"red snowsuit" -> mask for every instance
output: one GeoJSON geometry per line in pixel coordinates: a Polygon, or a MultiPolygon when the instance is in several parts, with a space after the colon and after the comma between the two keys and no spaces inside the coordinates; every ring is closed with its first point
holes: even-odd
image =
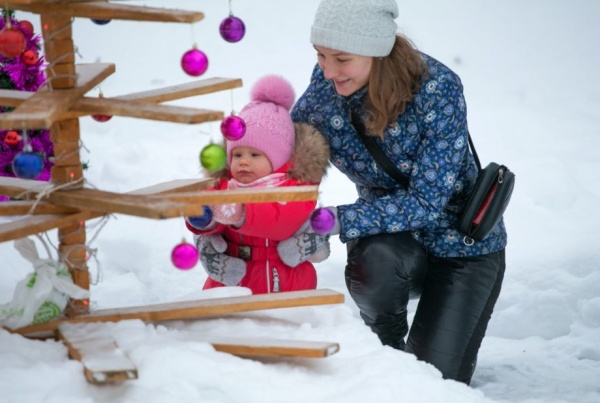
{"type": "MultiPolygon", "coordinates": [[[[287,266],[281,260],[277,252],[277,243],[290,237],[306,222],[316,205],[316,201],[260,203],[245,203],[245,222],[240,228],[221,224],[207,231],[201,231],[186,223],[189,230],[196,234],[206,234],[221,233],[228,245],[226,254],[246,260],[246,273],[238,285],[251,289],[254,294],[312,289],[316,289],[317,281],[316,271],[312,263],[305,261],[294,267],[287,266]]],[[[328,164],[329,150],[326,142],[320,133],[310,126],[302,124],[296,126],[296,146],[291,160],[275,172],[287,173],[288,179],[279,186],[315,185],[319,183],[324,175],[328,164]]],[[[226,177],[221,177],[214,189],[227,189],[230,173],[226,170],[226,177]]],[[[207,289],[224,286],[224,284],[218,282],[209,277],[202,288],[207,289]]]]}

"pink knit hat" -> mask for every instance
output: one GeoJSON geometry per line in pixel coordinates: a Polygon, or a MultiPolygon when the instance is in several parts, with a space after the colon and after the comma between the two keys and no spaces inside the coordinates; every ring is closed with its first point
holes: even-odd
{"type": "Polygon", "coordinates": [[[244,136],[236,141],[227,141],[227,159],[230,166],[231,162],[231,153],[234,148],[242,146],[252,147],[264,152],[269,159],[274,172],[290,160],[295,143],[295,135],[294,126],[289,112],[294,102],[295,96],[293,88],[289,82],[280,76],[270,75],[261,78],[254,84],[250,94],[251,102],[245,106],[239,114],[246,124],[246,131],[244,136]]]}

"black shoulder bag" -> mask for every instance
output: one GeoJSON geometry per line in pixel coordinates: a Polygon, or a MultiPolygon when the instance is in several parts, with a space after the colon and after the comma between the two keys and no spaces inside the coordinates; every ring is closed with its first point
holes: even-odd
{"type": "MultiPolygon", "coordinates": [[[[459,215],[457,223],[457,230],[465,235],[464,242],[469,245],[476,241],[481,241],[489,234],[498,223],[507,207],[513,191],[515,180],[515,175],[507,166],[492,162],[483,169],[471,138],[469,134],[468,141],[479,172],[472,192],[463,210],[459,215]]],[[[374,137],[367,136],[364,124],[356,113],[351,113],[352,123],[365,146],[385,172],[401,184],[408,188],[409,181],[408,177],[400,172],[378,145],[374,137]]]]}

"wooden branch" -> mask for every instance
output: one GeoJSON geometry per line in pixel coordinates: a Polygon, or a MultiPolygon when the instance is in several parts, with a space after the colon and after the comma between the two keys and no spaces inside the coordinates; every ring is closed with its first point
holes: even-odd
{"type": "Polygon", "coordinates": [[[194,124],[221,120],[225,117],[222,111],[209,110],[169,105],[164,105],[131,101],[125,101],[113,98],[85,98],[80,100],[77,104],[73,106],[72,110],[62,115],[61,119],[75,118],[87,115],[98,114],[139,118],[150,120],[173,122],[177,123],[194,124]]]}
{"type": "Polygon", "coordinates": [[[8,177],[0,177],[0,194],[14,198],[27,199],[34,198],[36,194],[52,187],[50,183],[43,181],[32,180],[8,177]]]}
{"type": "Polygon", "coordinates": [[[115,71],[115,64],[82,64],[77,66],[77,86],[71,89],[47,91],[38,91],[22,102],[16,109],[11,112],[7,112],[0,115],[0,128],[11,129],[37,129],[48,128],[55,122],[62,119],[62,115],[66,112],[87,92],[115,71]]]}
{"type": "MultiPolygon", "coordinates": [[[[297,201],[316,200],[318,196],[318,186],[296,186],[294,187],[205,191],[158,194],[154,195],[150,194],[128,193],[123,194],[88,188],[50,191],[43,200],[61,206],[93,211],[101,214],[117,213],[156,219],[172,218],[203,214],[203,205],[214,204],[241,203],[254,203],[284,201],[297,201]]],[[[48,183],[12,178],[0,178],[0,194],[16,197],[27,192],[29,197],[33,197],[48,187],[48,183]],[[46,186],[37,189],[40,183],[46,186]]]]}
{"type": "Polygon", "coordinates": [[[134,93],[117,97],[116,98],[122,100],[133,100],[158,103],[212,93],[240,87],[242,86],[242,79],[220,78],[216,78],[211,78],[178,85],[166,87],[159,89],[134,93]]]}
{"type": "Polygon", "coordinates": [[[35,92],[15,90],[0,89],[0,105],[8,107],[16,107],[23,103],[26,100],[32,96],[35,92]]]}
{"type": "Polygon", "coordinates": [[[316,200],[318,197],[318,186],[310,185],[312,186],[298,186],[274,188],[250,189],[221,190],[206,192],[192,192],[153,196],[157,198],[167,199],[174,202],[187,203],[195,203],[207,205],[214,204],[245,203],[255,203],[285,201],[299,201],[316,200]]]}
{"type": "Polygon", "coordinates": [[[344,302],[344,295],[328,289],[311,290],[266,294],[261,294],[237,297],[216,298],[192,301],[167,303],[136,307],[109,309],[101,310],[70,318],[58,319],[39,324],[34,324],[9,331],[31,337],[40,337],[55,331],[63,323],[115,322],[120,320],[137,319],[147,322],[157,322],[174,320],[195,319],[206,317],[225,315],[235,313],[269,309],[335,304],[340,304],[344,302]]]}
{"type": "MultiPolygon", "coordinates": [[[[0,242],[3,242],[24,237],[57,228],[63,228],[79,224],[83,220],[88,220],[100,217],[103,213],[51,204],[40,201],[33,212],[34,216],[29,216],[10,222],[0,224],[0,242]]],[[[167,182],[136,190],[130,193],[140,195],[149,195],[163,193],[174,193],[182,191],[200,190],[211,185],[214,180],[210,179],[190,180],[192,179],[167,182]]],[[[0,177],[0,194],[8,194],[14,197],[30,191],[32,196],[50,185],[46,182],[14,178],[0,177]]],[[[30,210],[33,202],[11,201],[0,204],[0,216],[6,216],[19,214],[26,215],[30,210]]],[[[196,206],[199,210],[201,207],[196,206]]]]}
{"type": "MultiPolygon", "coordinates": [[[[155,90],[136,93],[118,97],[111,97],[99,98],[85,97],[72,104],[70,110],[61,114],[58,120],[71,119],[93,114],[99,114],[130,117],[189,124],[194,124],[222,120],[224,116],[223,112],[169,105],[153,105],[158,103],[240,87],[242,83],[240,79],[213,78],[181,85],[173,86],[155,90]]],[[[17,107],[33,96],[34,92],[11,90],[0,90],[0,106],[17,107]]]]}
{"type": "Polygon", "coordinates": [[[98,384],[105,384],[137,379],[138,375],[137,369],[127,356],[118,346],[114,338],[106,330],[101,328],[102,324],[77,324],[63,323],[58,327],[57,334],[67,348],[70,357],[83,363],[85,376],[89,383],[98,384]]]}
{"type": "Polygon", "coordinates": [[[166,194],[184,192],[189,192],[205,190],[214,184],[214,179],[210,178],[202,178],[200,179],[180,179],[158,184],[128,192],[128,194],[137,195],[166,194]]]}
{"type": "Polygon", "coordinates": [[[240,356],[257,357],[293,357],[316,358],[325,358],[339,351],[339,344],[330,342],[291,340],[286,340],[266,338],[245,338],[220,337],[212,339],[201,339],[197,341],[205,341],[209,343],[218,351],[240,356]]]}
{"type": "Polygon", "coordinates": [[[8,201],[0,203],[0,216],[28,215],[30,212],[35,215],[46,214],[70,214],[78,212],[80,210],[67,207],[55,205],[43,202],[35,203],[35,209],[31,210],[34,206],[34,202],[30,201],[8,201]]]}
{"type": "Polygon", "coordinates": [[[70,2],[41,2],[17,0],[8,0],[6,3],[7,8],[14,10],[20,10],[38,14],[57,15],[71,17],[79,17],[97,19],[125,20],[142,21],[192,23],[202,20],[205,15],[201,12],[140,6],[116,4],[105,2],[80,2],[76,3],[70,2]]]}
{"type": "Polygon", "coordinates": [[[94,217],[93,212],[85,211],[74,214],[33,215],[11,222],[0,224],[0,242],[8,241],[25,237],[54,229],[67,227],[78,224],[94,217]]]}

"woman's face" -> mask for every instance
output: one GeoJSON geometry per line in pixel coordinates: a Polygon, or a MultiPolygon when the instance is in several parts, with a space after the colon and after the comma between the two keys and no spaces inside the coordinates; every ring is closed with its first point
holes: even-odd
{"type": "Polygon", "coordinates": [[[323,71],[326,79],[332,80],[339,95],[346,96],[351,95],[363,87],[368,83],[372,65],[373,57],[355,55],[319,46],[315,46],[319,65],[323,71]]]}

